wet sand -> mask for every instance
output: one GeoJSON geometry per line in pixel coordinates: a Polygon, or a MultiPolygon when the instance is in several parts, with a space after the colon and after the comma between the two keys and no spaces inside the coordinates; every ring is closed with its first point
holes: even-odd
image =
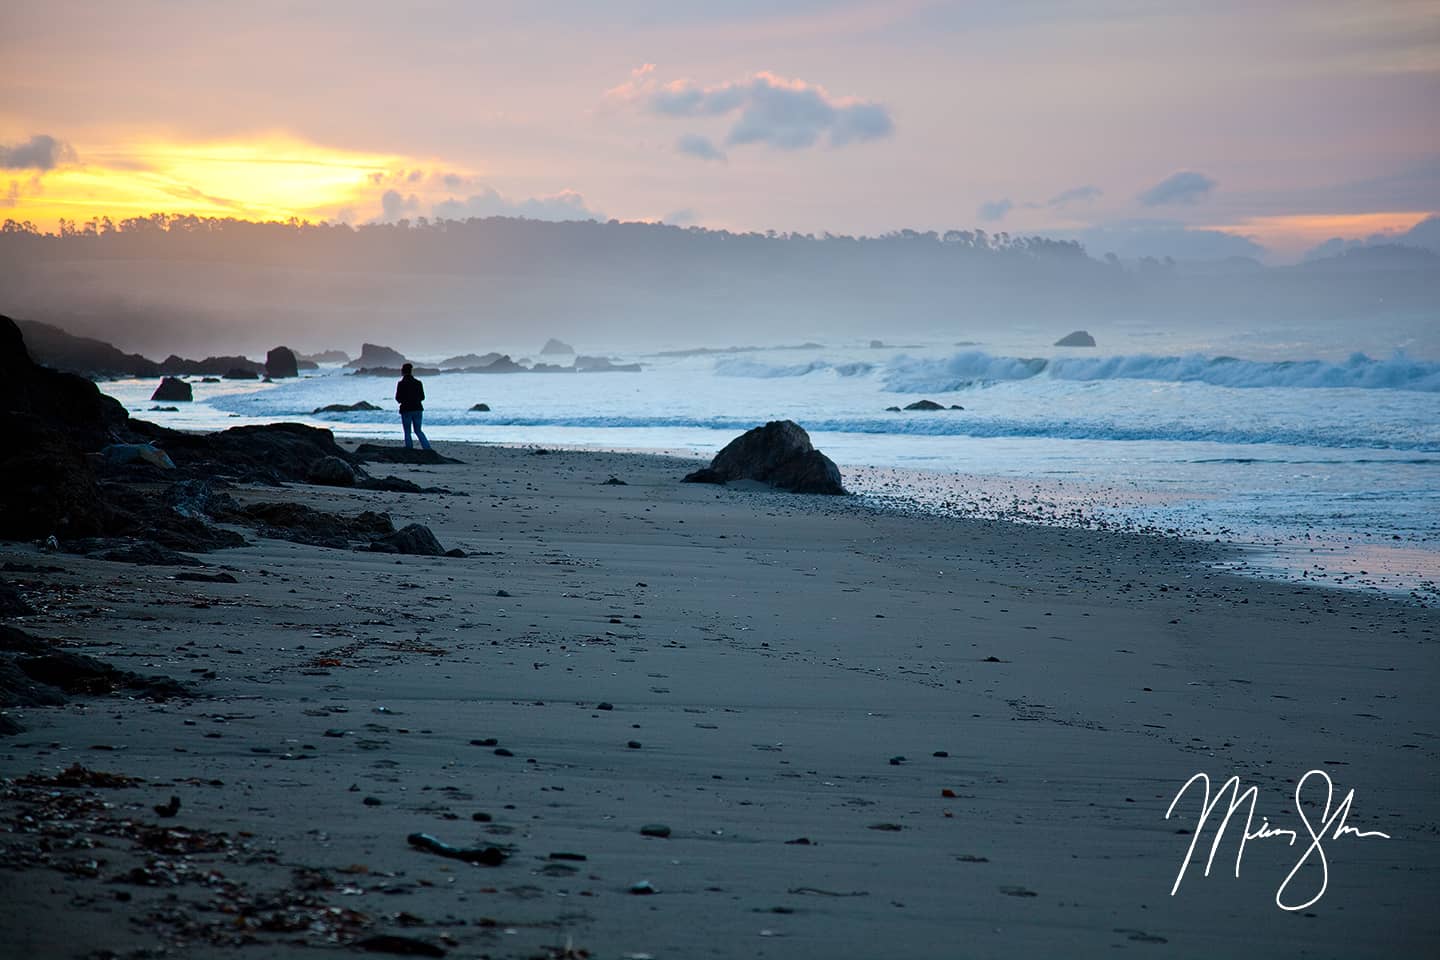
{"type": "MultiPolygon", "coordinates": [[[[464,466],[371,468],[470,496],[410,495],[303,487],[234,489],[238,501],[295,499],[331,511],[389,510],[397,525],[420,521],[467,558],[396,557],[262,540],[202,557],[237,584],[177,582],[174,568],[124,565],[0,545],[0,561],[63,566],[65,573],[5,574],[41,612],[15,625],[127,669],[190,681],[202,696],[160,705],[114,697],[8,712],[29,729],[0,741],[0,777],[53,776],[71,765],[144,779],[114,790],[8,783],[1,798],[0,931],[19,956],[221,956],[250,939],[243,956],[288,957],[359,942],[466,957],[600,957],[1428,956],[1440,943],[1440,713],[1435,706],[1437,612],[1354,592],[1263,582],[1214,570],[1219,548],[1162,537],[878,513],[850,501],[677,483],[693,463],[661,457],[438,444],[464,466]],[[1296,779],[1314,768],[1355,794],[1347,825],[1392,838],[1326,837],[1326,893],[1304,911],[1279,910],[1276,891],[1309,843],[1293,801],[1296,779]],[[1231,824],[1208,878],[1202,875],[1214,820],[1174,897],[1200,798],[1194,789],[1165,817],[1183,783],[1200,771],[1259,788],[1254,824],[1298,830],[1303,840],[1251,839],[1235,877],[1240,821],[1231,824]],[[414,848],[410,833],[509,854],[500,866],[473,865],[414,848]],[[172,818],[155,812],[174,795],[182,805],[172,818]]],[[[1283,895],[1295,905],[1320,889],[1315,856],[1283,895]]]]}

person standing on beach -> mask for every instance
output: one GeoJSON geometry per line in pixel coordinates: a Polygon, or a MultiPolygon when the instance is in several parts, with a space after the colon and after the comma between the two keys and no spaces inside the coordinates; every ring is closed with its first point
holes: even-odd
{"type": "Polygon", "coordinates": [[[395,399],[398,403],[405,441],[405,449],[412,449],[412,429],[424,450],[430,450],[431,446],[422,429],[422,420],[424,393],[423,383],[413,376],[413,364],[406,363],[401,367],[402,377],[397,383],[395,399]]]}

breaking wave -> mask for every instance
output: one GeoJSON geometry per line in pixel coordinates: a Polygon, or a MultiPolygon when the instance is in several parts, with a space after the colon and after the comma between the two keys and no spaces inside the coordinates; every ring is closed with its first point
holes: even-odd
{"type": "Polygon", "coordinates": [[[1440,363],[1409,358],[1402,351],[1383,361],[1358,353],[1339,363],[1317,360],[1291,361],[1256,361],[1225,357],[1208,357],[1196,354],[1170,357],[1142,355],[1095,358],[1025,358],[999,357],[975,350],[940,359],[898,357],[882,373],[885,389],[892,392],[909,393],[946,392],[992,382],[1047,377],[1057,380],[1088,381],[1119,379],[1204,383],[1221,387],[1344,388],[1379,389],[1440,392],[1440,363]]]}

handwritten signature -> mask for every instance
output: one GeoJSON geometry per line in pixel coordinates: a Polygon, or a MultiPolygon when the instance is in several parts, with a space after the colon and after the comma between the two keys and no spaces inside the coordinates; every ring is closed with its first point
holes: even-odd
{"type": "MultiPolygon", "coordinates": [[[[1296,811],[1309,837],[1309,845],[1276,890],[1275,903],[1283,910],[1296,911],[1308,908],[1322,898],[1328,886],[1328,862],[1323,844],[1349,834],[1357,838],[1390,838],[1388,834],[1378,831],[1362,831],[1346,824],[1356,792],[1350,789],[1338,804],[1334,804],[1335,789],[1330,777],[1324,770],[1312,769],[1299,779],[1294,794],[1296,811]],[[1319,862],[1319,888],[1304,902],[1296,902],[1286,897],[1300,872],[1313,858],[1319,862]],[[1324,802],[1318,823],[1312,823],[1303,804],[1307,786],[1313,780],[1324,781],[1324,802]]],[[[1210,777],[1204,772],[1193,775],[1177,792],[1165,814],[1168,821],[1184,796],[1198,783],[1203,787],[1203,799],[1190,844],[1171,890],[1172,897],[1177,893],[1208,821],[1229,792],[1230,799],[1214,835],[1203,873],[1208,876],[1232,816],[1248,803],[1244,829],[1236,851],[1234,874],[1238,879],[1246,842],[1257,839],[1288,838],[1288,845],[1294,846],[1300,838],[1299,831],[1274,827],[1262,815],[1260,827],[1252,829],[1259,789],[1253,785],[1242,790],[1239,776],[1231,776],[1212,797],[1210,777]]]]}

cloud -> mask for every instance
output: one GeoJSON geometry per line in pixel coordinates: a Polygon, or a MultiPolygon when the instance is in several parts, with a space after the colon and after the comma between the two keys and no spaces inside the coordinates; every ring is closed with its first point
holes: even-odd
{"type": "Polygon", "coordinates": [[[486,186],[462,201],[451,198],[433,205],[432,216],[447,219],[481,218],[495,216],[518,217],[536,220],[561,221],[586,220],[604,220],[604,215],[589,208],[581,194],[572,190],[565,190],[551,195],[514,200],[506,197],[493,188],[486,186]]]}
{"type": "MultiPolygon", "coordinates": [[[[630,80],[606,92],[610,101],[634,104],[655,116],[694,119],[735,117],[724,143],[729,146],[762,144],[778,150],[796,150],[809,148],[823,141],[833,148],[888,137],[895,131],[889,108],[875,101],[833,96],[824,87],[763,71],[741,81],[704,87],[686,78],[662,84],[654,76],[654,65],[647,64],[632,72],[630,80]]],[[[697,156],[696,149],[681,149],[697,156]]]]}
{"type": "Polygon", "coordinates": [[[60,165],[77,162],[77,154],[72,146],[49,135],[39,133],[23,143],[12,146],[0,144],[0,169],[49,171],[60,165]]]}
{"type": "Polygon", "coordinates": [[[1192,228],[1174,220],[1132,220],[1107,223],[1072,233],[1057,235],[1058,238],[1079,240],[1091,256],[1098,257],[1111,252],[1124,259],[1171,257],[1176,260],[1211,261],[1237,257],[1262,258],[1267,252],[1266,248],[1248,237],[1217,230],[1192,228]]]}
{"type": "Polygon", "coordinates": [[[725,153],[715,146],[709,138],[698,134],[684,134],[676,141],[676,150],[682,153],[697,157],[704,160],[714,160],[723,162],[726,158],[725,153]]]}
{"type": "Polygon", "coordinates": [[[1192,204],[1206,198],[1217,185],[1217,181],[1201,173],[1192,171],[1180,171],[1166,178],[1147,190],[1138,195],[1137,200],[1146,207],[1174,204],[1192,204]]]}
{"type": "Polygon", "coordinates": [[[988,221],[998,221],[1004,218],[1015,205],[1008,197],[996,200],[982,203],[978,209],[978,216],[982,219],[988,221]]]}
{"type": "Polygon", "coordinates": [[[1408,230],[1401,232],[1374,233],[1364,238],[1352,238],[1334,237],[1306,251],[1302,258],[1306,261],[1336,256],[1351,250],[1369,246],[1393,244],[1425,248],[1440,255],[1440,214],[1431,214],[1408,230]]]}
{"type": "Polygon", "coordinates": [[[1074,187],[1064,191],[1051,198],[1044,206],[1054,209],[1063,209],[1074,203],[1086,202],[1097,199],[1102,195],[1102,191],[1096,187],[1088,185],[1074,187]]]}
{"type": "Polygon", "coordinates": [[[382,207],[382,220],[392,222],[401,218],[406,213],[418,209],[418,199],[416,195],[412,194],[405,198],[398,190],[390,189],[383,194],[381,199],[382,207]]]}

